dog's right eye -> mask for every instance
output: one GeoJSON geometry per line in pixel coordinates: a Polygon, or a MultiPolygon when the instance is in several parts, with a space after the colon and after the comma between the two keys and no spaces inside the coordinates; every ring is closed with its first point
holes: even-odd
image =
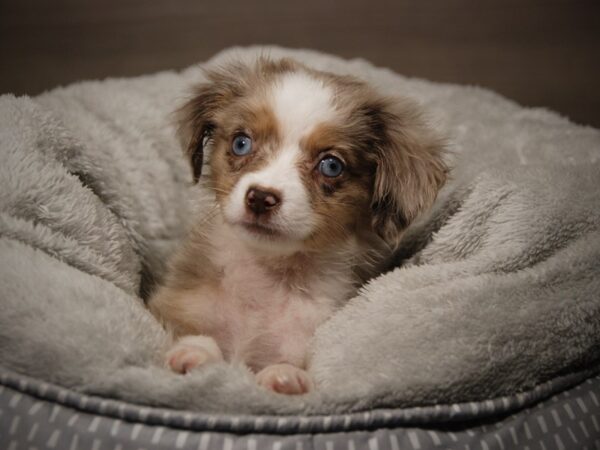
{"type": "Polygon", "coordinates": [[[232,142],[232,152],[237,156],[242,156],[246,155],[250,153],[252,149],[252,141],[250,137],[244,134],[240,134],[235,137],[232,142]]]}

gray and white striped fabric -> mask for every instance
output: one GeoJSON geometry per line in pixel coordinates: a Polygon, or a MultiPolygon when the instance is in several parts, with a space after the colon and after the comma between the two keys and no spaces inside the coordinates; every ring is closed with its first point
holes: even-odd
{"type": "Polygon", "coordinates": [[[532,390],[515,396],[471,403],[393,410],[375,410],[357,414],[303,417],[281,416],[219,416],[139,406],[119,401],[84,395],[3,370],[0,374],[0,449],[86,449],[101,450],[156,449],[231,450],[235,449],[352,450],[362,449],[385,450],[445,448],[475,449],[600,449],[600,375],[577,374],[551,381],[532,390]],[[553,395],[556,390],[569,388],[553,395]]]}

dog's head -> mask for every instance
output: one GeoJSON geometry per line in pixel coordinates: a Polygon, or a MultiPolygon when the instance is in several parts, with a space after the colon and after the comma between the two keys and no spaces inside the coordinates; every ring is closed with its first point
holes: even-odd
{"type": "Polygon", "coordinates": [[[210,185],[215,193],[226,223],[238,229],[242,237],[250,243],[285,252],[306,249],[327,249],[354,235],[374,231],[392,247],[397,245],[403,230],[422,211],[431,205],[445,180],[447,169],[442,159],[442,143],[421,119],[418,108],[408,100],[383,98],[363,82],[353,78],[316,71],[289,59],[273,61],[262,57],[253,65],[234,63],[206,72],[207,81],[196,87],[193,96],[179,111],[180,135],[192,166],[195,181],[201,176],[204,146],[210,145],[210,185]]]}

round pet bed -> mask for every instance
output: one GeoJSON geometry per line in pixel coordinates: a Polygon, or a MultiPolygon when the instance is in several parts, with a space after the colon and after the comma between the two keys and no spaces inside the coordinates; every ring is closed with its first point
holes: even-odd
{"type": "Polygon", "coordinates": [[[204,64],[184,70],[134,78],[80,83],[32,98],[0,96],[0,448],[226,448],[371,448],[591,448],[599,445],[600,279],[600,131],[575,125],[548,110],[523,108],[487,90],[409,79],[361,60],[346,61],[316,52],[257,47],[226,50],[204,64]],[[195,186],[175,138],[171,112],[183,101],[191,85],[202,79],[201,67],[236,58],[251,60],[265,53],[274,57],[289,56],[319,69],[360,76],[385,93],[411,97],[422,105],[433,125],[449,136],[453,174],[431,211],[408,229],[393,269],[366,284],[355,298],[318,329],[312,346],[311,369],[318,390],[306,396],[288,397],[261,390],[245,368],[218,364],[182,377],[167,370],[160,359],[168,337],[144,306],[144,297],[164,269],[164,263],[183,234],[192,209],[210,208],[210,194],[195,186]]]}

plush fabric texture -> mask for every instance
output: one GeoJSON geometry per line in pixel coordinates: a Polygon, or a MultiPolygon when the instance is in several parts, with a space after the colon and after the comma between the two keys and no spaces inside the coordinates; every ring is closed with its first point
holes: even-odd
{"type": "Polygon", "coordinates": [[[368,283],[361,292],[319,329],[312,345],[312,368],[319,390],[303,397],[287,397],[260,390],[246,368],[217,364],[181,377],[162,367],[161,354],[167,341],[165,333],[144,307],[141,297],[164,268],[164,262],[183,234],[193,208],[208,208],[211,196],[191,184],[191,173],[177,145],[171,113],[202,74],[199,67],[136,78],[80,83],[32,98],[0,97],[0,362],[5,368],[83,392],[141,403],[200,411],[279,414],[348,412],[377,407],[396,407],[483,399],[525,390],[554,377],[597,365],[600,353],[600,131],[575,125],[544,109],[525,109],[486,90],[408,79],[360,60],[348,61],[314,52],[260,47],[224,51],[206,64],[216,64],[234,57],[253,59],[260,53],[294,57],[316,68],[363,77],[385,93],[409,96],[423,105],[435,126],[449,136],[454,173],[432,210],[409,229],[392,270],[368,283]]]}

